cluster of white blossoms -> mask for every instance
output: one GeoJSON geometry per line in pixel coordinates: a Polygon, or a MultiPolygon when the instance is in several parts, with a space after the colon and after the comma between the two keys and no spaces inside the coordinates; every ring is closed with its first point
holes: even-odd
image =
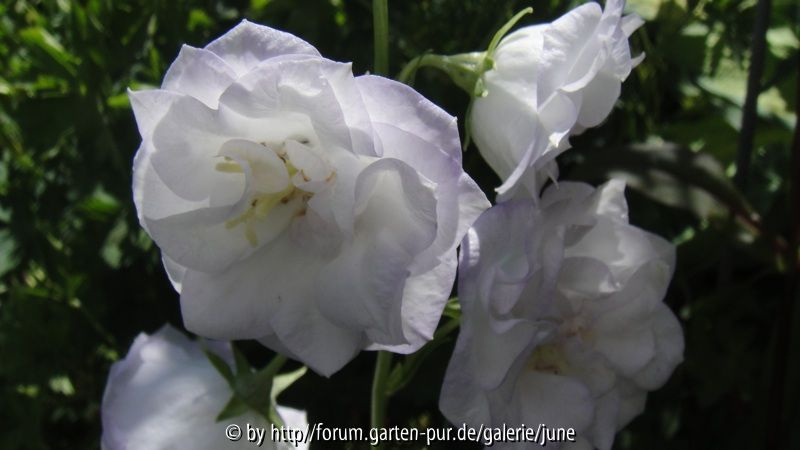
{"type": "MultiPolygon", "coordinates": [[[[541,192],[547,180],[558,178],[554,157],[569,147],[568,137],[603,122],[619,97],[621,84],[643,57],[632,57],[627,37],[643,22],[635,15],[623,16],[624,0],[608,0],[604,8],[589,2],[549,24],[521,28],[500,40],[480,78],[484,92],[471,107],[470,130],[483,157],[504,181],[494,208],[463,168],[456,119],[404,84],[373,75],[354,76],[350,65],[326,60],[309,44],[292,35],[245,21],[202,49],[184,46],[159,89],[129,92],[142,140],[134,162],[134,198],[140,222],[161,250],[165,268],[179,296],[186,329],[211,339],[254,339],[328,377],[365,349],[412,353],[432,339],[458,271],[456,249],[461,244],[458,294],[462,312],[461,329],[442,389],[440,409],[452,423],[492,427],[542,424],[575,429],[579,438],[566,447],[610,449],[617,431],[643,410],[647,392],[663,385],[683,356],[681,325],[663,301],[674,267],[674,248],[669,242],[629,224],[623,183],[613,180],[598,188],[560,180],[541,192]]],[[[201,433],[206,448],[221,448],[223,422],[212,425],[231,390],[194,343],[169,328],[151,337],[139,336],[127,358],[113,367],[103,404],[104,448],[169,448],[186,434],[201,433]],[[164,437],[164,427],[171,427],[174,436],[164,437]]]]}
{"type": "Polygon", "coordinates": [[[487,161],[505,181],[498,190],[501,199],[513,197],[483,213],[462,243],[458,290],[462,311],[461,331],[441,389],[440,408],[449,421],[477,426],[536,425],[576,429],[577,441],[551,445],[573,449],[611,449],[615,433],[643,411],[647,392],[663,385],[683,358],[684,339],[679,322],[663,300],[674,269],[674,247],[659,237],[629,225],[623,183],[615,179],[596,189],[586,184],[560,181],[539,193],[548,176],[555,179],[557,171],[553,158],[568,147],[568,137],[604,121],[620,94],[620,84],[642,57],[632,58],[627,38],[643,22],[636,16],[622,16],[624,0],[608,0],[604,12],[597,3],[587,3],[549,24],[522,28],[502,39],[494,56],[495,67],[482,75],[486,94],[475,99],[471,124],[476,144],[487,161]]]}

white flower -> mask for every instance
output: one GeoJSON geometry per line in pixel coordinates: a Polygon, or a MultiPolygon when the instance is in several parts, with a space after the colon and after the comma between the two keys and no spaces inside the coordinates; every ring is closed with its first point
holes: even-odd
{"type": "Polygon", "coordinates": [[[545,191],[538,208],[532,201],[514,200],[495,206],[480,217],[463,242],[458,294],[463,313],[459,338],[445,378],[439,407],[452,423],[493,426],[501,424],[574,428],[579,441],[564,447],[610,449],[615,433],[643,410],[647,391],[660,387],[683,358],[683,334],[677,319],[662,301],[674,267],[674,247],[658,237],[628,224],[623,182],[613,181],[596,190],[581,183],[562,183],[545,191]]]}
{"type": "Polygon", "coordinates": [[[597,3],[585,3],[551,23],[521,28],[503,38],[493,57],[496,66],[484,74],[485,96],[475,98],[470,119],[472,135],[482,155],[504,181],[498,192],[506,196],[520,183],[537,197],[542,180],[537,180],[537,172],[569,146],[568,136],[599,124],[607,117],[620,94],[621,83],[644,56],[632,58],[627,38],[644,22],[636,15],[621,16],[625,0],[607,0],[604,12],[597,3]]]}
{"type": "Polygon", "coordinates": [[[457,245],[471,223],[490,204],[474,182],[463,171],[455,119],[405,85],[378,76],[352,76],[351,66],[322,58],[312,46],[292,35],[245,21],[203,49],[184,46],[165,76],[161,89],[129,93],[143,141],[134,163],[134,198],[140,221],[162,251],[164,265],[180,295],[185,326],[194,333],[216,339],[253,339],[303,362],[326,376],[338,370],[364,348],[411,352],[431,338],[455,278],[457,245]]]}
{"type": "MultiPolygon", "coordinates": [[[[215,450],[232,447],[253,447],[245,435],[236,443],[226,438],[226,427],[232,423],[240,426],[244,434],[247,424],[265,429],[264,449],[288,449],[294,447],[281,443],[277,445],[270,440],[270,426],[263,417],[252,411],[218,423],[215,419],[231,397],[232,392],[227,382],[212,365],[204,353],[200,343],[191,341],[168,324],[152,335],[140,334],[135,340],[126,357],[112,365],[102,402],[102,423],[103,427],[102,446],[103,450],[161,450],[183,448],[215,450]]],[[[306,428],[306,416],[304,412],[281,406],[276,407],[286,427],[306,428]]],[[[206,347],[232,364],[233,355],[229,343],[208,342],[206,347]]]]}

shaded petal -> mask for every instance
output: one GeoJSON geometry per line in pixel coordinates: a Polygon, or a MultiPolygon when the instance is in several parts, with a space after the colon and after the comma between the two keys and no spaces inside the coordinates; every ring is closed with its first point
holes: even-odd
{"type": "Polygon", "coordinates": [[[387,350],[395,353],[406,354],[413,353],[432,339],[452,288],[456,273],[456,255],[453,251],[440,265],[429,271],[419,275],[412,276],[407,279],[403,290],[402,305],[401,309],[403,337],[409,344],[391,345],[383,345],[377,342],[370,346],[368,350],[387,350]]]}
{"type": "Polygon", "coordinates": [[[594,78],[582,91],[583,99],[577,121],[581,126],[586,128],[598,126],[609,115],[621,93],[621,82],[616,78],[606,73],[601,71],[594,78]]]}
{"type": "Polygon", "coordinates": [[[594,401],[587,387],[582,383],[574,379],[557,375],[529,371],[520,375],[516,384],[517,400],[520,404],[523,423],[536,424],[544,423],[551,428],[574,428],[577,434],[582,434],[592,423],[594,419],[594,401]]]}
{"type": "Polygon", "coordinates": [[[175,290],[179,293],[181,293],[182,281],[188,269],[174,261],[162,252],[162,261],[168,276],[170,282],[175,290]]]}
{"type": "MultiPolygon", "coordinates": [[[[392,159],[381,159],[366,168],[360,175],[356,185],[356,228],[353,244],[327,265],[320,275],[321,282],[328,298],[319,306],[325,315],[349,328],[366,330],[371,341],[382,345],[397,345],[408,344],[404,336],[401,311],[404,285],[411,274],[410,266],[416,256],[431,244],[436,234],[436,199],[430,184],[404,162],[392,159]]],[[[441,293],[444,302],[449,292],[441,293]]]]}
{"type": "Polygon", "coordinates": [[[626,37],[630,37],[638,28],[642,26],[645,22],[641,17],[636,14],[630,14],[623,17],[621,23],[621,27],[626,37]]]}
{"type": "Polygon", "coordinates": [[[477,383],[474,373],[474,361],[472,357],[472,347],[476,338],[470,326],[462,322],[455,348],[449,362],[440,394],[439,403],[439,408],[445,417],[456,426],[465,423],[477,427],[483,424],[492,424],[492,418],[489,401],[486,391],[477,383]]]}
{"type": "Polygon", "coordinates": [[[281,302],[299,302],[306,304],[314,294],[313,285],[305,280],[312,279],[319,269],[320,264],[312,255],[298,250],[289,238],[285,236],[263,247],[249,258],[238,262],[224,271],[209,273],[189,270],[184,277],[181,295],[181,309],[185,327],[196,334],[217,339],[256,339],[274,333],[271,322],[281,302]]]}
{"type": "Polygon", "coordinates": [[[488,208],[490,204],[480,189],[461,167],[460,159],[452,158],[449,153],[416,135],[392,125],[379,123],[375,125],[375,131],[383,142],[384,158],[395,158],[401,160],[436,185],[435,191],[436,201],[436,237],[433,243],[416,257],[412,269],[413,274],[421,274],[440,264],[440,259],[454,251],[467,229],[471,225],[481,212],[488,208]]]}
{"type": "Polygon", "coordinates": [[[240,136],[221,121],[217,111],[210,109],[199,101],[191,97],[181,97],[171,105],[169,110],[155,128],[152,139],[153,151],[151,163],[157,174],[167,187],[178,196],[186,200],[211,202],[214,197],[220,195],[229,196],[228,191],[240,189],[243,179],[215,169],[219,150],[226,141],[240,136]]]}
{"type": "Polygon", "coordinates": [[[655,338],[655,357],[633,378],[637,385],[648,390],[654,390],[659,388],[667,381],[677,365],[683,361],[684,341],[683,332],[679,322],[670,309],[665,304],[661,303],[656,306],[651,320],[651,324],[655,338]]]}
{"type": "MultiPolygon", "coordinates": [[[[204,355],[199,343],[191,341],[168,325],[152,335],[139,335],[125,358],[112,366],[102,403],[103,447],[109,449],[159,449],[185,447],[208,449],[226,448],[232,443],[225,438],[224,429],[230,422],[216,422],[215,417],[221,411],[231,394],[229,386],[204,355]]],[[[267,422],[253,413],[247,413],[235,419],[261,427],[265,427],[267,422]]],[[[219,350],[226,350],[222,357],[230,356],[230,347],[215,346],[219,350]]],[[[236,444],[243,448],[248,444],[236,444]]]]}

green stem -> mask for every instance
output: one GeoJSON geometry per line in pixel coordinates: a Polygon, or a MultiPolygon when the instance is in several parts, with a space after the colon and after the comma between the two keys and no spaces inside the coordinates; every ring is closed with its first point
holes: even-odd
{"type": "MultiPolygon", "coordinates": [[[[388,398],[387,383],[391,367],[392,357],[392,353],[385,351],[378,351],[377,356],[372,388],[371,413],[371,428],[380,428],[385,426],[385,415],[388,398]]],[[[379,446],[374,447],[379,449],[379,446]]]]}
{"type": "Polygon", "coordinates": [[[388,76],[389,70],[389,50],[388,35],[389,31],[388,18],[388,0],[373,0],[373,17],[374,39],[374,72],[379,75],[388,76]]]}
{"type": "Polygon", "coordinates": [[[262,371],[269,372],[273,374],[273,376],[277,374],[287,361],[288,359],[286,356],[280,353],[276,353],[276,354],[268,364],[268,365],[263,368],[262,371]]]}
{"type": "MultiPolygon", "coordinates": [[[[389,70],[389,53],[388,36],[389,32],[388,15],[388,0],[373,0],[374,55],[374,70],[377,75],[388,76],[389,70]]],[[[375,428],[384,427],[386,407],[388,399],[386,383],[390,372],[392,356],[389,352],[379,351],[377,356],[372,389],[371,408],[371,426],[375,428]]]]}
{"type": "Polygon", "coordinates": [[[448,75],[454,83],[466,91],[469,96],[474,95],[475,87],[478,80],[482,73],[482,66],[484,62],[485,53],[479,52],[474,52],[450,56],[434,54],[424,54],[416,57],[406,64],[396,78],[399,81],[411,85],[418,69],[424,67],[431,67],[440,70],[448,75]]]}

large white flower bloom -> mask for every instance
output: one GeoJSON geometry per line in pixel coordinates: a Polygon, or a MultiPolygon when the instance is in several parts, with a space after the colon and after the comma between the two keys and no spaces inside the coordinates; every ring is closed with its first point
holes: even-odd
{"type": "Polygon", "coordinates": [[[245,21],[203,49],[184,46],[165,76],[161,89],[129,93],[143,141],[134,163],[134,198],[141,224],[160,247],[165,267],[180,294],[185,327],[202,336],[218,339],[253,339],[302,361],[318,372],[329,376],[364,348],[411,352],[431,338],[452,285],[456,268],[456,247],[469,225],[490,204],[474,182],[463,172],[455,119],[405,85],[378,76],[352,76],[351,66],[322,58],[314,47],[292,35],[245,21]]]}
{"type": "MultiPolygon", "coordinates": [[[[226,421],[216,422],[216,418],[231,397],[232,392],[227,382],[212,365],[204,353],[200,343],[192,341],[167,324],[152,335],[140,334],[135,340],[126,357],[112,365],[102,403],[102,421],[103,427],[102,446],[103,450],[162,450],[182,448],[217,450],[225,448],[253,447],[245,436],[235,442],[226,438],[225,428],[231,424],[237,424],[245,431],[247,423],[265,430],[264,449],[287,449],[295,447],[282,443],[276,444],[270,440],[270,426],[264,418],[252,411],[226,421]]],[[[305,412],[277,405],[277,411],[287,427],[306,428],[305,412]]],[[[232,364],[233,354],[229,343],[207,342],[207,348],[232,364]]]]}
{"type": "Polygon", "coordinates": [[[628,37],[644,22],[635,14],[622,17],[624,0],[607,0],[605,11],[596,3],[585,3],[551,23],[521,28],[503,38],[493,57],[496,67],[484,73],[485,96],[475,98],[470,119],[472,135],[482,155],[504,181],[498,192],[505,195],[520,182],[535,196],[541,184],[536,173],[569,146],[568,135],[599,124],[607,117],[620,94],[621,84],[644,56],[631,58],[628,37]]]}
{"type": "Polygon", "coordinates": [[[612,181],[597,190],[581,183],[562,183],[545,191],[538,207],[531,201],[514,200],[495,206],[480,217],[463,242],[458,294],[463,314],[459,338],[445,378],[439,406],[452,423],[493,426],[539,426],[575,428],[578,440],[564,447],[610,449],[615,433],[643,410],[647,391],[660,387],[683,357],[683,337],[680,324],[662,301],[674,267],[674,247],[662,239],[628,224],[623,182],[612,181]]]}

